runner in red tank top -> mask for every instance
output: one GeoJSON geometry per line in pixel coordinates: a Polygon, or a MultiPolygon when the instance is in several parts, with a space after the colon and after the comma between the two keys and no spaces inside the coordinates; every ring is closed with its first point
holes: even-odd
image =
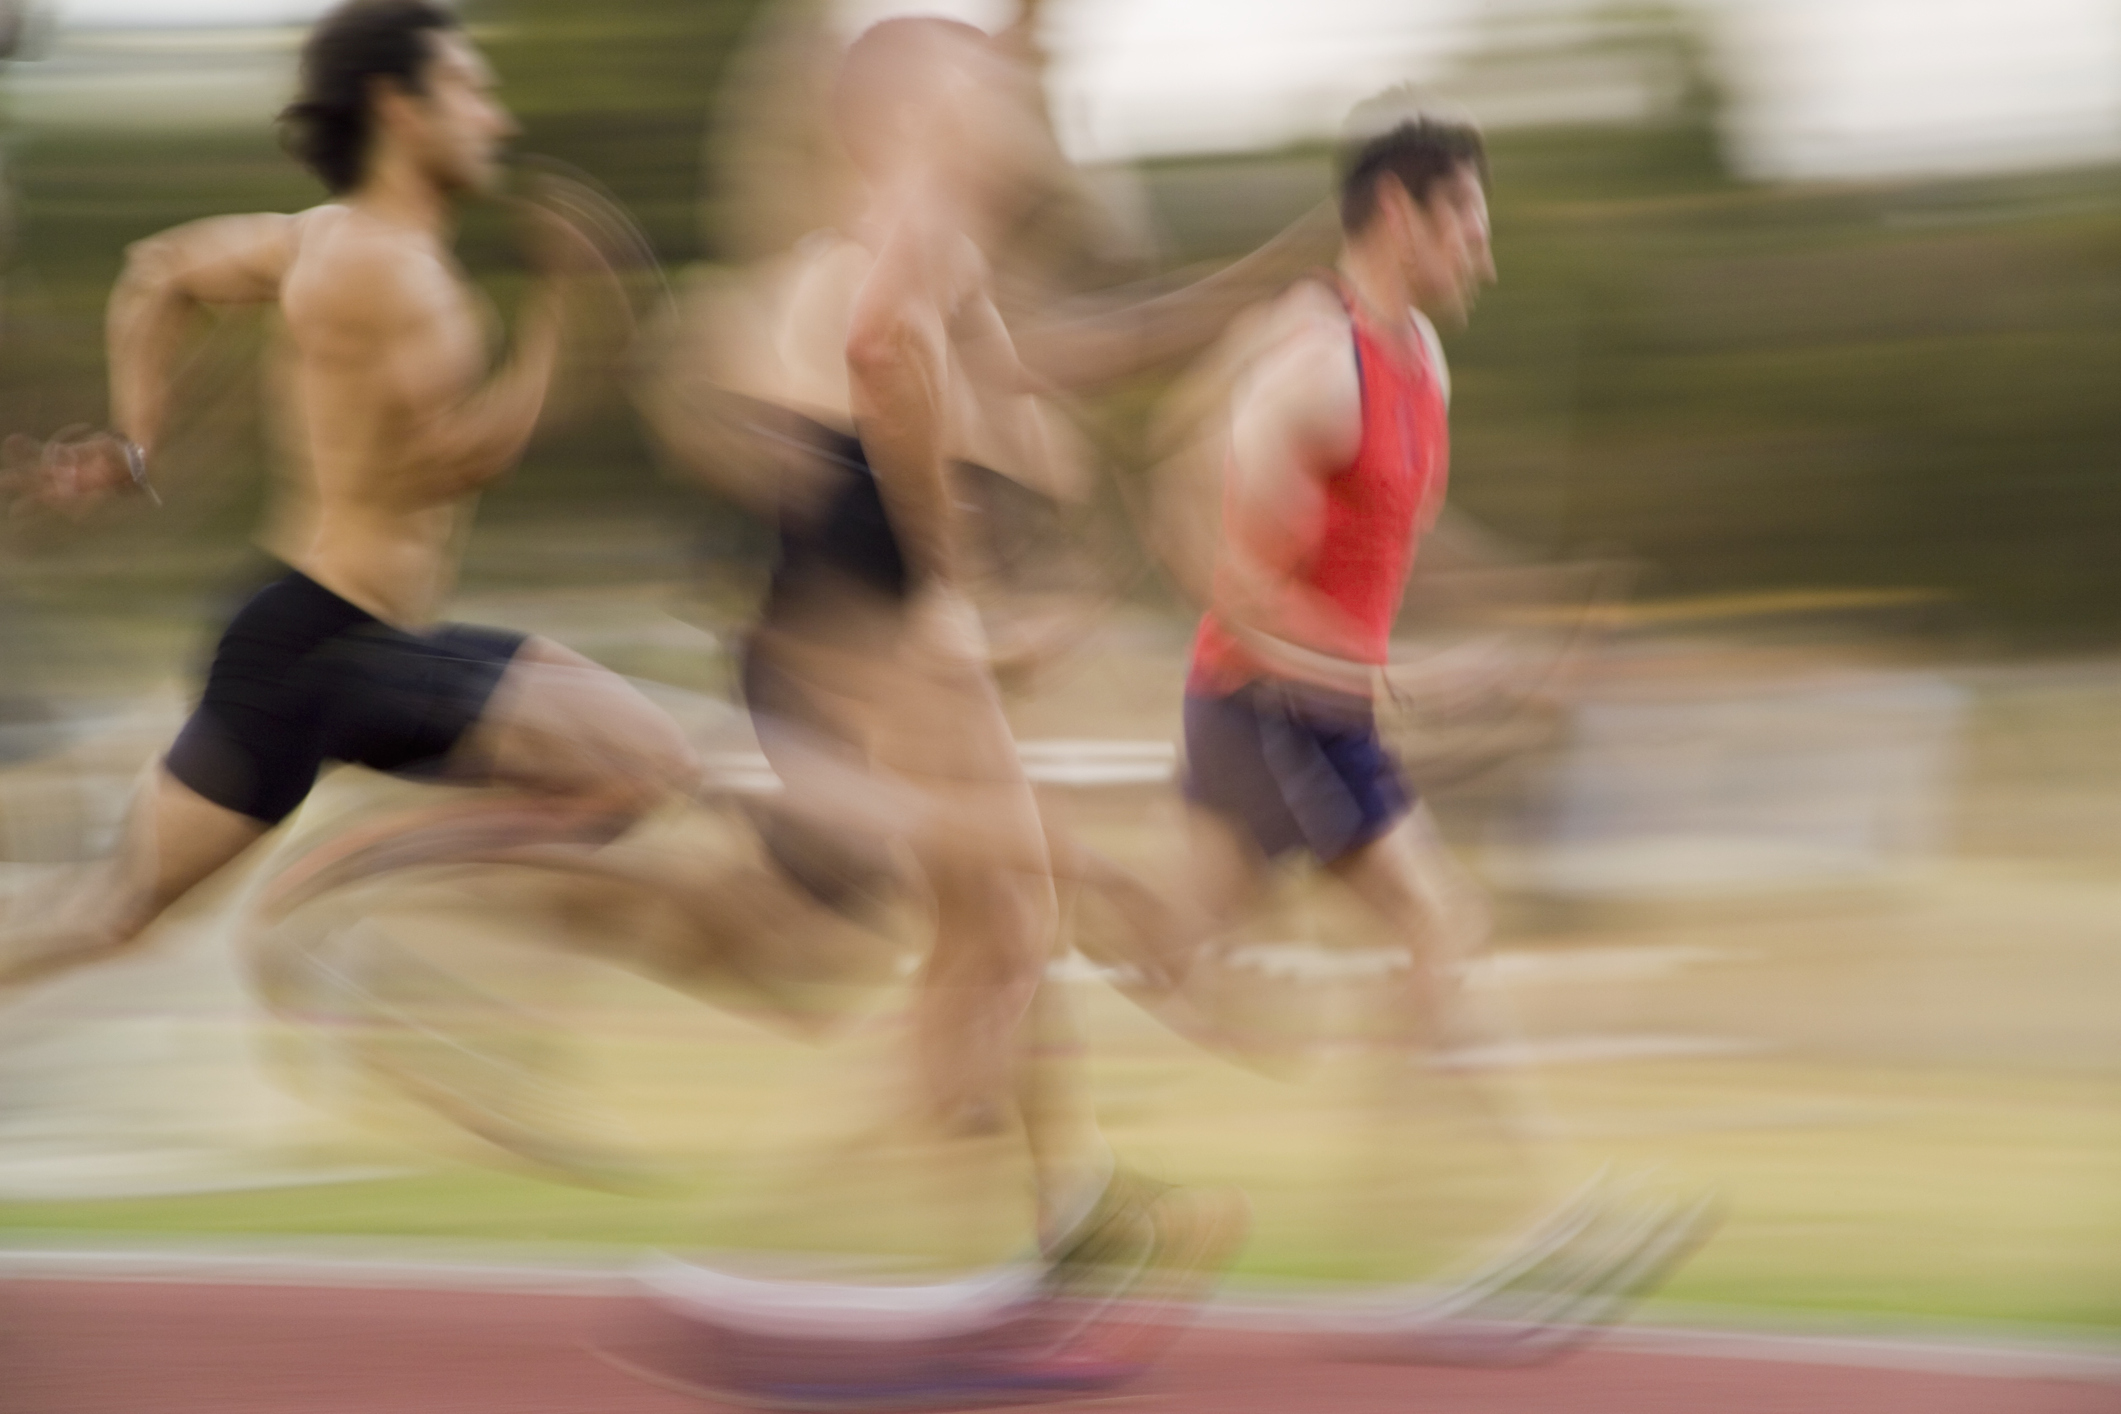
{"type": "MultiPolygon", "coordinates": [[[[1231,1044],[1193,1004],[1212,1007],[1215,987],[1185,984],[1267,891],[1273,859],[1307,853],[1365,903],[1404,950],[1406,965],[1380,973],[1393,1063],[1411,1080],[1425,1070],[1447,1034],[1457,1044],[1508,1039],[1469,1016],[1455,979],[1486,935],[1486,904],[1415,803],[1377,732],[1371,699],[1419,540],[1439,514],[1445,490],[1447,376],[1431,321],[1462,322],[1480,285],[1492,281],[1481,139],[1472,127],[1428,119],[1404,123],[1352,152],[1341,194],[1344,249],[1333,279],[1303,281],[1261,313],[1244,373],[1230,394],[1219,537],[1207,608],[1195,641],[1184,714],[1191,873],[1177,890],[1159,890],[1112,867],[1092,878],[1128,925],[1110,953],[1130,995],[1176,1028],[1217,1049],[1231,1044]]],[[[1595,1190],[1574,1200],[1542,1231],[1571,1233],[1545,1249],[1530,1239],[1500,1266],[1496,1289],[1462,1289],[1444,1318],[1433,1304],[1376,1326],[1379,1352],[1402,1359],[1529,1359],[1586,1338],[1594,1318],[1655,1281],[1706,1232],[1709,1207],[1701,1201],[1652,1210],[1595,1190]],[[1538,1311],[1524,1317],[1526,1284],[1542,1283],[1538,1311]]],[[[1492,1094],[1511,1139],[1530,1128],[1523,1098],[1492,1094]]]]}
{"type": "MultiPolygon", "coordinates": [[[[1382,666],[1419,535],[1432,525],[1443,502],[1448,460],[1447,410],[1440,358],[1425,324],[1413,346],[1402,332],[1381,329],[1369,318],[1344,280],[1336,277],[1332,289],[1348,313],[1359,385],[1361,426],[1355,458],[1322,478],[1314,545],[1284,570],[1346,617],[1345,627],[1320,624],[1327,640],[1307,646],[1361,663],[1382,666]]],[[[1205,694],[1228,693],[1271,671],[1210,608],[1196,636],[1189,690],[1205,694]]],[[[1245,538],[1254,557],[1271,561],[1276,546],[1259,544],[1261,527],[1245,519],[1243,504],[1233,498],[1225,508],[1226,534],[1245,538]]]]}
{"type": "Polygon", "coordinates": [[[1411,809],[1409,796],[1377,736],[1369,701],[1420,537],[1441,509],[1447,466],[1445,373],[1429,314],[1462,321],[1479,286],[1493,278],[1479,140],[1469,127],[1410,123],[1357,169],[1343,195],[1344,250],[1333,280],[1303,282],[1268,313],[1268,345],[1232,402],[1219,553],[1211,600],[1196,639],[1186,706],[1188,795],[1233,836],[1218,852],[1254,866],[1301,847],[1408,923],[1422,893],[1410,880],[1412,829],[1396,831],[1411,809]]]}

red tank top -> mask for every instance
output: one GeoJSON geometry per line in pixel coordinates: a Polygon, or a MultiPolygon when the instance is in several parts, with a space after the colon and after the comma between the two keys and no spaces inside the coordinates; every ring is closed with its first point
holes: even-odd
{"type": "MultiPolygon", "coordinates": [[[[1310,552],[1295,569],[1294,578],[1343,610],[1357,629],[1362,662],[1381,665],[1387,661],[1389,640],[1420,536],[1432,525],[1444,502],[1448,459],[1447,411],[1440,377],[1424,339],[1408,352],[1400,342],[1381,335],[1342,290],[1353,328],[1361,401],[1361,436],[1354,460],[1325,479],[1320,533],[1310,552]]],[[[1194,644],[1188,690],[1220,694],[1271,673],[1219,622],[1212,608],[1203,617],[1194,644]]],[[[1336,647],[1332,656],[1345,657],[1345,647],[1336,647]]],[[[1225,534],[1234,533],[1226,511],[1225,534]]]]}

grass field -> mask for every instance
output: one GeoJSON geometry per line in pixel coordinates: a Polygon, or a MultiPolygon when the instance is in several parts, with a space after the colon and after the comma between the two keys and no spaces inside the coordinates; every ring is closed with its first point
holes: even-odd
{"type": "MultiPolygon", "coordinates": [[[[1745,1063],[1615,1067],[1553,1086],[1585,1146],[1624,1162],[1641,1160],[1721,1183],[1732,1208],[1722,1233],[1665,1293],[1674,1299],[1758,1308],[1964,1318],[2121,1329],[2114,1274],[2116,1169],[2111,1086],[2091,1081],[1745,1063]]],[[[665,1246],[890,1248],[892,1230],[858,1226],[843,1212],[822,1223],[762,1199],[769,1182],[755,1153],[737,1151],[702,1159],[700,1189],[664,1199],[608,1195],[462,1166],[361,1183],[145,1200],[17,1203],[0,1207],[0,1224],[17,1231],[226,1237],[239,1234],[369,1236],[665,1246]]],[[[1402,1229],[1384,1223],[1378,1201],[1350,1201],[1367,1136],[1346,1118],[1287,1103],[1272,1108],[1247,1102],[1182,1123],[1143,1117],[1111,1123],[1112,1138],[1129,1154],[1153,1154],[1171,1176],[1241,1183],[1255,1204],[1255,1233],[1240,1272],[1305,1279],[1415,1275],[1440,1244],[1423,1220],[1480,1206],[1468,1193],[1446,1191],[1428,1214],[1402,1195],[1402,1229]]],[[[1234,1101],[1241,1086],[1223,1076],[1163,1090],[1159,1102],[1234,1101]]],[[[702,1113],[718,1112],[712,1080],[698,1098],[702,1113]]]]}

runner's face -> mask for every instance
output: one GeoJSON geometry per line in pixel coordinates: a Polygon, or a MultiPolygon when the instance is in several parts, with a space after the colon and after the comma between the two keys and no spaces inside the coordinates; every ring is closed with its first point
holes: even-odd
{"type": "Polygon", "coordinates": [[[519,129],[512,118],[494,96],[494,75],[475,47],[460,34],[430,32],[430,56],[424,73],[425,93],[415,97],[425,131],[421,145],[424,167],[437,184],[448,190],[490,190],[498,181],[501,151],[507,139],[519,129]]]}
{"type": "Polygon", "coordinates": [[[1493,283],[1497,277],[1489,236],[1489,219],[1485,193],[1475,168],[1461,164],[1450,176],[1431,185],[1425,203],[1407,203],[1410,216],[1403,253],[1414,303],[1426,313],[1462,322],[1469,314],[1482,285],[1493,283]]]}

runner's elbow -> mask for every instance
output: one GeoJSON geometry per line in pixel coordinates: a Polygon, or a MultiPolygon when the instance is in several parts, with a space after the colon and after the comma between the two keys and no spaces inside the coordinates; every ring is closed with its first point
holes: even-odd
{"type": "Polygon", "coordinates": [[[110,294],[109,304],[112,314],[154,305],[180,303],[184,298],[181,286],[182,264],[181,254],[167,235],[157,235],[131,243],[126,249],[124,264],[110,294]]]}
{"type": "Polygon", "coordinates": [[[843,349],[850,378],[859,384],[876,385],[904,375],[917,358],[920,343],[908,321],[891,314],[873,314],[856,317],[843,349]]]}

